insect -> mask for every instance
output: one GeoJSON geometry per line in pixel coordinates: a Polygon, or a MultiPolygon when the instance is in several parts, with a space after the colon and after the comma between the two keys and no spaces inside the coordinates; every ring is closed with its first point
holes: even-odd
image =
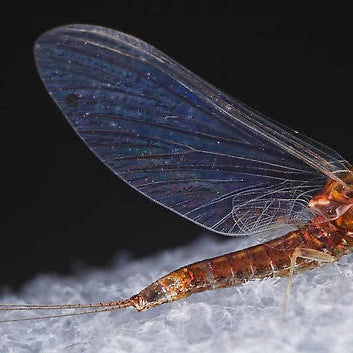
{"type": "MultiPolygon", "coordinates": [[[[323,145],[269,119],[216,89],[156,49],[140,40],[117,31],[91,25],[70,25],[54,29],[42,35],[35,44],[35,56],[38,70],[46,88],[70,124],[87,146],[110,170],[140,193],[169,209],[209,230],[226,235],[258,234],[264,230],[279,233],[281,236],[250,248],[187,265],[162,277],[129,299],[104,303],[61,305],[1,305],[0,310],[71,309],[89,309],[83,312],[55,315],[49,317],[77,315],[133,307],[140,311],[165,303],[181,299],[194,293],[212,289],[234,286],[250,280],[276,276],[292,276],[295,271],[307,270],[334,261],[353,251],[353,168],[338,153],[323,145]],[[288,225],[296,226],[296,230],[284,231],[288,225]]],[[[31,320],[35,318],[22,318],[8,321],[31,320]]]]}

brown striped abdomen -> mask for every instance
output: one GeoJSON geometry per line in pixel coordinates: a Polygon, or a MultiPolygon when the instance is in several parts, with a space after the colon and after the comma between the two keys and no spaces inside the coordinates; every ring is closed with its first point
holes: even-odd
{"type": "MultiPolygon", "coordinates": [[[[353,245],[352,235],[337,229],[331,223],[316,225],[310,224],[297,231],[291,232],[281,237],[253,247],[194,263],[183,267],[170,273],[156,281],[132,298],[135,308],[141,311],[160,304],[180,299],[195,293],[213,289],[234,286],[251,280],[277,276],[284,276],[288,274],[290,267],[292,254],[296,248],[309,248],[326,252],[338,258],[347,252],[352,251],[353,245]]],[[[295,270],[306,270],[319,266],[319,262],[298,258],[295,270]]]]}

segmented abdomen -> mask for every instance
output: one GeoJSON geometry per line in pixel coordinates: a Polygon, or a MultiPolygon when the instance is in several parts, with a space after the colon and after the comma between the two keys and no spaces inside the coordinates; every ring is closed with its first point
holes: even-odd
{"type": "Polygon", "coordinates": [[[293,251],[297,247],[302,246],[303,240],[299,232],[294,232],[266,243],[238,251],[202,261],[185,267],[194,274],[191,282],[192,288],[192,292],[196,292],[200,291],[237,285],[252,279],[260,279],[277,275],[281,276],[286,274],[290,265],[290,257],[293,251]]]}
{"type": "MultiPolygon", "coordinates": [[[[291,232],[281,237],[253,247],[194,263],[183,267],[170,273],[156,281],[132,298],[136,310],[144,310],[163,303],[177,300],[197,292],[219,288],[234,286],[250,280],[276,276],[285,276],[289,272],[292,254],[296,248],[309,248],[327,252],[338,258],[348,251],[352,251],[353,246],[351,237],[336,229],[332,229],[332,225],[315,225],[311,224],[296,231],[291,232]]],[[[318,267],[318,262],[305,259],[297,258],[296,271],[318,267]]]]}

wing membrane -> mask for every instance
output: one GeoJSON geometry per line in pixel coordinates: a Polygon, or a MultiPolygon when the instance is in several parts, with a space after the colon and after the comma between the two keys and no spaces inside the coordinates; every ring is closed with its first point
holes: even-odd
{"type": "Polygon", "coordinates": [[[47,89],[74,129],[88,146],[115,174],[146,196],[185,217],[215,232],[231,235],[255,232],[277,219],[284,219],[289,222],[299,217],[306,205],[306,197],[323,185],[327,176],[338,179],[341,172],[347,169],[348,163],[335,152],[272,121],[222,93],[162,53],[142,41],[119,32],[95,26],[72,25],[55,29],[44,34],[35,44],[35,54],[38,70],[47,89]]]}

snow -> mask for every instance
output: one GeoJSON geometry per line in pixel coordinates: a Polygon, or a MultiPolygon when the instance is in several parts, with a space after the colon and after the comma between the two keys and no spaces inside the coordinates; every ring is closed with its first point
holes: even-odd
{"type": "MultiPolygon", "coordinates": [[[[40,352],[51,353],[98,352],[102,353],[143,352],[252,352],[282,352],[353,352],[353,255],[346,255],[338,262],[295,276],[290,295],[285,320],[282,314],[283,295],[287,279],[268,279],[250,282],[235,288],[223,289],[196,294],[184,300],[160,306],[141,313],[131,308],[113,312],[46,320],[17,322],[0,324],[0,353],[40,352]]],[[[135,259],[122,252],[108,269],[79,268],[72,276],[41,275],[27,284],[20,292],[0,292],[0,303],[84,303],[127,298],[137,293],[151,282],[168,272],[188,263],[240,249],[248,245],[248,239],[222,242],[208,234],[188,246],[166,251],[141,259],[135,259]]],[[[0,319],[14,317],[18,313],[2,312],[0,319]]],[[[19,312],[21,316],[29,313],[19,312]]]]}

